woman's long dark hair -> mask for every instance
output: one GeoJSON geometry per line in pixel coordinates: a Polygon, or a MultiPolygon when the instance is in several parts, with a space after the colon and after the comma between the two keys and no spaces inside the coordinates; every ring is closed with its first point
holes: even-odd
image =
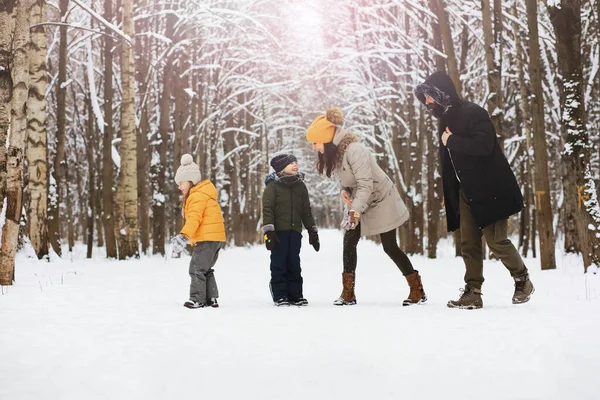
{"type": "Polygon", "coordinates": [[[324,169],[326,172],[326,176],[331,177],[332,170],[335,169],[337,161],[337,146],[330,142],[324,144],[324,154],[319,153],[318,156],[317,171],[318,169],[319,174],[323,174],[324,169]]]}

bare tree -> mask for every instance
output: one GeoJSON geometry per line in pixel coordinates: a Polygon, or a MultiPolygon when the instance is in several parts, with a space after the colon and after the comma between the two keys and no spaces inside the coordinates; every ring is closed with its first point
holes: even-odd
{"type": "Polygon", "coordinates": [[[489,90],[488,101],[488,111],[497,134],[500,138],[501,149],[505,147],[503,146],[504,136],[503,127],[504,119],[504,105],[502,88],[501,84],[502,62],[502,0],[494,0],[494,20],[492,25],[492,15],[490,7],[490,0],[482,0],[482,15],[486,61],[489,90]]]}
{"type": "MultiPolygon", "coordinates": [[[[114,185],[112,152],[113,146],[113,64],[113,48],[114,42],[111,35],[104,35],[104,117],[105,123],[103,128],[102,185],[102,210],[107,258],[117,258],[117,251],[115,233],[115,218],[113,205],[113,183],[114,185]]],[[[112,0],[104,0],[104,18],[109,21],[113,19],[112,0]]]]}
{"type": "Polygon", "coordinates": [[[600,213],[595,186],[590,166],[590,152],[591,148],[586,123],[586,114],[583,90],[583,62],[581,50],[581,0],[561,0],[560,4],[549,6],[550,17],[556,33],[556,47],[562,80],[561,101],[562,130],[565,144],[563,159],[565,175],[562,180],[565,196],[566,218],[575,221],[585,272],[590,265],[600,266],[600,213]]]}
{"type": "Polygon", "coordinates": [[[538,13],[536,0],[526,0],[527,16],[529,31],[529,54],[530,58],[529,69],[532,91],[531,101],[532,105],[532,125],[534,154],[536,207],[538,228],[540,244],[541,269],[556,269],[555,252],[555,239],[552,222],[552,209],[550,195],[550,189],[548,169],[548,157],[545,131],[544,101],[542,83],[542,69],[540,51],[538,27],[538,13]]]}
{"type": "Polygon", "coordinates": [[[56,118],[57,122],[57,137],[56,152],[52,172],[52,179],[50,183],[50,190],[48,220],[48,228],[50,243],[57,254],[61,257],[61,220],[60,208],[63,197],[62,192],[67,185],[65,181],[66,167],[65,147],[66,135],[66,118],[67,70],[67,48],[68,40],[67,33],[66,18],[69,6],[69,0],[59,0],[59,4],[62,24],[59,29],[60,33],[59,54],[59,72],[58,77],[56,118]]]}
{"type": "MultiPolygon", "coordinates": [[[[135,85],[133,51],[132,46],[124,43],[122,47],[121,64],[121,79],[123,95],[121,110],[121,135],[120,156],[121,160],[117,194],[117,219],[119,259],[139,256],[138,243],[138,209],[137,176],[137,155],[135,113],[135,85]]],[[[123,32],[131,38],[134,38],[134,28],[132,12],[133,6],[133,0],[124,0],[122,4],[123,22],[123,32]]]]}
{"type": "MultiPolygon", "coordinates": [[[[0,4],[0,143],[6,143],[10,121],[10,105],[12,94],[12,81],[10,64],[11,56],[11,15],[13,11],[13,1],[2,1],[0,4]]],[[[5,146],[0,146],[0,212],[2,209],[6,193],[7,157],[5,146]]]]}
{"type": "Polygon", "coordinates": [[[14,280],[15,258],[22,206],[23,173],[24,151],[27,134],[27,125],[26,104],[28,96],[29,70],[29,46],[30,38],[29,23],[31,0],[18,0],[15,7],[16,15],[13,42],[12,80],[13,84],[11,110],[11,130],[7,155],[8,172],[7,177],[7,199],[6,219],[2,232],[2,246],[0,252],[0,285],[11,285],[14,280]]]}
{"type": "Polygon", "coordinates": [[[46,118],[46,62],[47,50],[45,26],[41,25],[46,21],[46,0],[36,0],[31,9],[31,24],[30,75],[29,94],[27,104],[28,147],[27,145],[29,203],[28,208],[29,237],[37,255],[40,259],[48,254],[48,227],[47,212],[48,190],[47,145],[46,118]]]}

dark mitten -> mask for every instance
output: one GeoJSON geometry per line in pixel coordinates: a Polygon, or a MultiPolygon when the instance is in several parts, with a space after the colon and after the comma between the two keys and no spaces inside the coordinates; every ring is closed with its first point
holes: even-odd
{"type": "Polygon", "coordinates": [[[275,247],[275,245],[279,243],[279,240],[277,235],[275,231],[266,231],[264,235],[264,240],[266,248],[270,251],[271,250],[275,247]]]}
{"type": "Polygon", "coordinates": [[[318,252],[320,249],[320,243],[317,228],[313,226],[309,231],[309,244],[312,245],[314,249],[318,252]]]}

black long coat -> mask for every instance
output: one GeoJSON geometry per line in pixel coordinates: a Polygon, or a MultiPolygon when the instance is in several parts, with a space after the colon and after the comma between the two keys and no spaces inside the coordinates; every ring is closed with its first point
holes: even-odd
{"type": "MultiPolygon", "coordinates": [[[[498,143],[494,127],[486,110],[475,104],[461,99],[457,96],[455,88],[449,76],[444,73],[435,73],[427,80],[420,93],[432,95],[435,100],[439,99],[446,111],[441,115],[438,131],[440,139],[440,156],[442,167],[442,178],[448,229],[450,232],[460,228],[459,200],[459,191],[462,189],[466,195],[478,226],[482,228],[497,221],[505,219],[523,210],[523,199],[521,191],[514,174],[498,143]],[[447,126],[452,133],[447,142],[447,147],[442,144],[441,137],[447,126]],[[438,90],[427,90],[432,87],[438,90]]],[[[423,103],[424,97],[415,92],[423,103]]]]}

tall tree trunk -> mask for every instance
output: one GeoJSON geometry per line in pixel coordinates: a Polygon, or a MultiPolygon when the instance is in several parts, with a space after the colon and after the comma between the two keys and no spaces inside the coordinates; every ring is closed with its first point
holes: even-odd
{"type": "MultiPolygon", "coordinates": [[[[461,84],[453,42],[452,33],[446,8],[445,0],[430,0],[435,2],[435,9],[437,14],[440,32],[442,40],[444,51],[447,57],[446,62],[447,71],[455,86],[459,96],[462,96],[462,84],[461,84]]],[[[461,243],[461,237],[460,228],[453,233],[455,248],[455,254],[457,257],[462,256],[461,243]]]]}
{"type": "Polygon", "coordinates": [[[463,74],[467,72],[467,60],[469,44],[469,28],[467,24],[463,22],[463,29],[461,35],[461,44],[460,67],[460,74],[463,74]]]}
{"type": "MultiPolygon", "coordinates": [[[[96,185],[96,196],[94,197],[95,217],[96,218],[95,223],[96,228],[97,246],[103,249],[104,245],[104,234],[102,217],[102,199],[101,195],[102,185],[102,173],[98,172],[96,175],[95,187],[96,185]]],[[[102,138],[99,133],[98,128],[95,132],[95,139],[94,139],[96,155],[95,161],[96,161],[95,167],[96,171],[102,171],[102,155],[98,144],[101,142],[102,138]]]]}
{"type": "MultiPolygon", "coordinates": [[[[67,229],[67,237],[68,251],[71,252],[73,251],[75,239],[75,233],[74,218],[75,218],[73,206],[74,201],[74,197],[71,193],[71,186],[72,182],[76,182],[79,186],[79,180],[76,176],[72,181],[70,178],[70,174],[77,176],[79,173],[79,168],[72,170],[65,169],[64,182],[66,205],[67,229]]],[[[77,190],[75,194],[81,194],[83,190],[77,190]]]]}
{"type": "Polygon", "coordinates": [[[7,156],[8,173],[7,178],[7,199],[6,218],[2,233],[2,246],[0,252],[0,285],[11,285],[14,280],[15,258],[22,206],[23,166],[25,145],[27,130],[26,105],[28,96],[29,66],[28,54],[30,37],[29,23],[31,0],[18,0],[16,4],[16,11],[15,30],[13,38],[12,100],[11,109],[11,131],[7,156]]]}
{"type": "MultiPolygon", "coordinates": [[[[93,144],[94,140],[94,131],[95,127],[94,123],[92,105],[91,99],[88,96],[86,100],[88,113],[87,118],[87,136],[86,151],[88,167],[88,196],[87,219],[87,258],[92,258],[92,254],[94,245],[94,240],[95,202],[96,195],[95,191],[96,185],[94,154],[94,148],[93,144]]],[[[88,84],[93,84],[93,81],[88,84]]]]}
{"type": "MultiPolygon", "coordinates": [[[[12,81],[10,64],[11,56],[11,15],[13,11],[14,1],[2,1],[0,4],[0,143],[6,143],[10,121],[10,106],[12,94],[12,81]]],[[[0,213],[2,210],[4,201],[6,194],[7,161],[6,146],[2,145],[0,148],[0,213]]]]}
{"type": "MultiPolygon", "coordinates": [[[[139,204],[139,214],[141,249],[142,253],[147,254],[150,246],[150,201],[151,199],[149,175],[149,143],[148,136],[150,132],[150,127],[148,111],[149,93],[150,91],[148,77],[151,39],[140,37],[136,41],[136,54],[137,66],[135,70],[139,94],[141,100],[140,109],[140,124],[137,144],[138,160],[138,182],[139,204]]],[[[146,25],[142,20],[135,23],[138,36],[145,29],[146,25]]]]}
{"type": "Polygon", "coordinates": [[[529,48],[530,64],[529,73],[533,96],[531,100],[532,106],[532,128],[533,132],[534,162],[537,218],[540,244],[541,269],[556,269],[555,252],[555,239],[552,222],[552,209],[551,205],[548,166],[548,159],[544,118],[544,102],[542,84],[542,71],[538,31],[537,0],[526,0],[527,18],[529,30],[529,48]]]}
{"type": "MultiPolygon", "coordinates": [[[[429,4],[432,11],[438,17],[436,22],[435,20],[432,25],[432,42],[434,48],[440,52],[443,53],[442,33],[440,19],[439,17],[440,13],[438,9],[438,0],[429,0],[429,4]]],[[[446,71],[446,62],[445,58],[440,55],[436,54],[434,56],[435,60],[436,70],[439,71],[446,71]]]]}
{"type": "MultiPolygon", "coordinates": [[[[160,114],[159,129],[157,143],[157,148],[159,159],[159,163],[155,163],[150,167],[153,171],[153,203],[152,207],[153,213],[153,254],[165,254],[166,215],[166,205],[167,193],[166,180],[167,148],[169,140],[169,132],[171,125],[171,79],[173,74],[172,65],[172,56],[166,58],[163,70],[163,83],[160,101],[160,114]]],[[[175,16],[170,12],[166,17],[166,25],[165,36],[172,40],[175,21],[175,16]]]]}
{"type": "MultiPolygon", "coordinates": [[[[59,70],[57,88],[57,138],[55,159],[52,172],[53,178],[50,184],[50,192],[48,218],[48,230],[50,243],[57,254],[61,257],[61,227],[60,208],[63,196],[61,195],[65,185],[64,179],[66,168],[65,148],[66,134],[66,101],[67,53],[67,25],[59,27],[60,36],[59,47],[59,70]]],[[[59,0],[59,4],[61,16],[61,22],[66,23],[65,19],[68,11],[69,0],[59,0]]]]}
{"type": "MultiPolygon", "coordinates": [[[[534,197],[535,189],[534,185],[535,179],[535,171],[532,158],[533,152],[533,144],[531,124],[529,84],[525,79],[524,62],[524,55],[525,51],[522,43],[519,25],[513,21],[513,31],[515,39],[515,55],[518,80],[517,85],[520,91],[519,98],[518,109],[522,124],[521,125],[526,138],[525,150],[523,158],[524,170],[523,177],[525,209],[521,212],[527,226],[523,228],[526,235],[523,239],[522,253],[525,258],[527,256],[530,242],[532,245],[532,251],[535,255],[535,241],[530,239],[535,236],[536,227],[534,222],[535,208],[535,201],[534,197]]],[[[512,13],[516,21],[518,20],[517,3],[515,2],[512,9],[512,13]]]]}
{"type": "MultiPolygon", "coordinates": [[[[112,151],[113,147],[113,68],[113,49],[114,43],[111,35],[104,35],[104,41],[104,115],[105,123],[103,128],[102,181],[102,214],[103,218],[106,250],[107,258],[117,258],[115,217],[114,210],[113,188],[114,184],[112,151]]],[[[108,21],[113,21],[112,0],[104,0],[104,18],[108,21]]]]}
{"type": "Polygon", "coordinates": [[[494,23],[492,26],[492,15],[490,7],[490,0],[481,0],[486,64],[489,90],[489,95],[487,101],[487,108],[489,113],[497,135],[500,139],[501,148],[503,148],[504,137],[503,128],[503,122],[504,109],[502,89],[501,85],[502,53],[502,17],[501,0],[494,0],[494,23]]]}
{"type": "Polygon", "coordinates": [[[565,168],[565,175],[562,180],[565,194],[565,206],[569,214],[567,218],[573,218],[576,224],[585,271],[592,265],[600,267],[600,210],[590,165],[590,143],[586,123],[586,114],[583,87],[583,60],[581,52],[581,0],[561,0],[560,6],[548,6],[549,13],[556,35],[556,47],[559,63],[560,74],[562,78],[561,105],[562,129],[565,145],[562,157],[565,168]]]}
{"type": "Polygon", "coordinates": [[[447,56],[446,64],[448,69],[448,73],[456,87],[459,97],[462,93],[462,86],[458,69],[458,65],[453,43],[452,33],[446,8],[446,2],[443,0],[431,0],[436,2],[436,8],[439,26],[443,44],[444,51],[447,56]]]}
{"type": "MultiPolygon", "coordinates": [[[[135,85],[133,51],[133,47],[123,42],[121,61],[121,76],[123,96],[121,110],[121,137],[120,154],[121,162],[117,193],[117,219],[119,259],[139,256],[138,243],[138,214],[137,159],[135,112],[135,85]]],[[[123,23],[123,32],[134,41],[134,30],[132,14],[133,0],[124,0],[122,5],[123,23]]]]}
{"type": "MultiPolygon", "coordinates": [[[[42,258],[48,254],[48,229],[47,210],[48,188],[47,151],[46,113],[46,103],[45,99],[47,82],[46,77],[46,56],[47,52],[46,37],[46,31],[44,26],[37,26],[31,29],[31,46],[29,54],[30,58],[29,96],[27,101],[28,135],[27,157],[28,161],[28,189],[30,202],[28,207],[29,229],[29,237],[38,258],[42,258]]],[[[40,24],[46,22],[46,0],[36,0],[31,9],[31,25],[40,24]]]]}
{"type": "MultiPolygon", "coordinates": [[[[183,154],[189,153],[189,126],[188,119],[190,112],[190,103],[192,100],[185,90],[190,87],[189,76],[189,72],[190,64],[184,48],[179,50],[176,54],[178,61],[174,71],[173,79],[174,81],[172,86],[175,88],[174,98],[175,108],[173,125],[175,138],[173,151],[174,157],[174,165],[175,171],[180,165],[180,159],[183,154]]],[[[179,232],[182,228],[183,219],[178,217],[173,218],[168,218],[174,225],[175,232],[179,232]]],[[[176,199],[179,199],[179,193],[170,190],[170,195],[176,199]]],[[[176,41],[184,40],[181,35],[176,35],[176,41]]],[[[180,207],[175,207],[175,209],[180,211],[180,207]]],[[[171,204],[178,204],[176,200],[171,204]]],[[[179,212],[175,214],[181,215],[179,212]]]]}

